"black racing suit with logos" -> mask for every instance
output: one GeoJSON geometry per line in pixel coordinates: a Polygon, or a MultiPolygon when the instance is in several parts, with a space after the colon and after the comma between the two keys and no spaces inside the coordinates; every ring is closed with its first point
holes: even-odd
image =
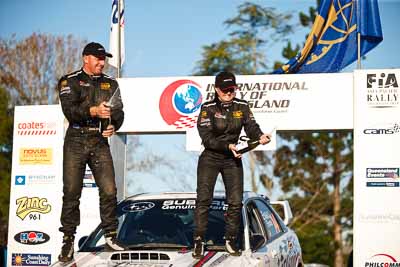
{"type": "Polygon", "coordinates": [[[195,222],[196,228],[194,232],[194,238],[200,237],[204,240],[207,231],[209,206],[212,202],[214,189],[218,174],[221,173],[226,193],[226,198],[228,206],[225,216],[225,238],[237,237],[240,224],[240,217],[243,195],[243,170],[241,158],[235,158],[232,152],[229,148],[229,144],[237,144],[242,128],[244,128],[246,134],[249,138],[258,140],[263,133],[254,118],[247,101],[235,98],[229,103],[221,103],[217,97],[212,101],[207,102],[203,104],[198,118],[197,125],[204,149],[199,158],[197,170],[197,195],[195,215],[195,222]]]}
{"type": "Polygon", "coordinates": [[[118,225],[116,214],[116,207],[117,203],[116,194],[115,173],[110,149],[107,138],[102,136],[99,130],[100,126],[100,118],[90,116],[90,107],[97,106],[104,101],[108,101],[112,96],[111,117],[111,123],[117,131],[122,125],[124,118],[123,106],[117,81],[104,74],[97,76],[90,76],[81,69],[61,78],[58,84],[59,95],[63,112],[69,123],[64,142],[63,155],[63,200],[60,231],[67,235],[74,235],[77,227],[80,223],[80,214],[79,207],[86,167],[86,163],[90,168],[99,189],[101,223],[105,233],[112,233],[116,232],[118,225]]]}

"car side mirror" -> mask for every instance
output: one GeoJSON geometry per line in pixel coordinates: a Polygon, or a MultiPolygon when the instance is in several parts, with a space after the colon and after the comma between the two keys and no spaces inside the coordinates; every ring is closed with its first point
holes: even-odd
{"type": "Polygon", "coordinates": [[[84,236],[80,238],[78,242],[78,248],[80,249],[84,243],[85,243],[88,237],[89,236],[84,236]]]}
{"type": "Polygon", "coordinates": [[[257,234],[252,234],[250,238],[250,244],[253,251],[255,251],[257,250],[264,245],[266,241],[265,237],[261,234],[255,233],[257,234]]]}

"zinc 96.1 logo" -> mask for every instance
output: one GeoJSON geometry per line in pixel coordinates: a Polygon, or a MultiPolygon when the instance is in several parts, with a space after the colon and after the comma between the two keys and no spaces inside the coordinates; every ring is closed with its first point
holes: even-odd
{"type": "Polygon", "coordinates": [[[200,90],[201,86],[195,82],[190,80],[177,80],[167,86],[161,95],[159,105],[160,113],[163,119],[168,125],[172,125],[179,129],[192,128],[196,124],[197,114],[202,102],[202,95],[200,90]]]}

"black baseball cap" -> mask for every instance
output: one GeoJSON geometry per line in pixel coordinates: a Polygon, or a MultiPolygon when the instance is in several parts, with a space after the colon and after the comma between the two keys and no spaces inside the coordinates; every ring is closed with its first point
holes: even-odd
{"type": "Polygon", "coordinates": [[[226,90],[233,88],[237,88],[236,80],[234,74],[230,72],[224,71],[222,71],[216,75],[215,82],[215,87],[216,87],[223,91],[226,90]]]}
{"type": "Polygon", "coordinates": [[[89,42],[84,48],[82,52],[82,55],[86,55],[101,56],[112,57],[112,54],[105,51],[105,49],[101,44],[94,42],[89,42]]]}

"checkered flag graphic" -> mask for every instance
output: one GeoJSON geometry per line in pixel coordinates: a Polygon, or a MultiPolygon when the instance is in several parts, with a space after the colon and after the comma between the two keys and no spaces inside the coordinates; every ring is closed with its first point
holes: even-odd
{"type": "Polygon", "coordinates": [[[178,129],[192,128],[196,125],[197,121],[197,118],[198,116],[191,117],[187,116],[183,116],[175,122],[172,124],[177,127],[175,128],[178,129]]]}

